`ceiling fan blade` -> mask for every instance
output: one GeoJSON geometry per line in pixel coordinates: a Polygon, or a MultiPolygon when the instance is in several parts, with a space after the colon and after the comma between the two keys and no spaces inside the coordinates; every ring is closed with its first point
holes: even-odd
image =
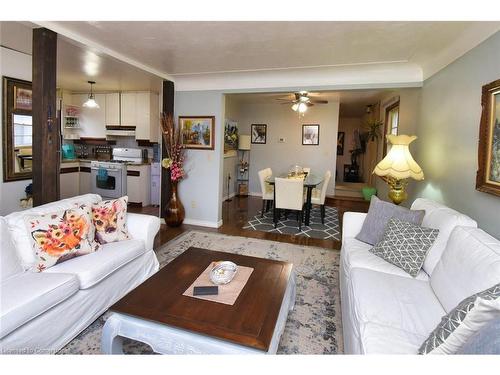
{"type": "Polygon", "coordinates": [[[315,105],[311,102],[306,102],[305,104],[309,107],[311,107],[315,105]]]}
{"type": "Polygon", "coordinates": [[[275,100],[282,101],[293,101],[293,98],[275,98],[275,100]]]}
{"type": "Polygon", "coordinates": [[[313,100],[310,102],[317,104],[328,104],[328,101],[326,100],[313,100]]]}

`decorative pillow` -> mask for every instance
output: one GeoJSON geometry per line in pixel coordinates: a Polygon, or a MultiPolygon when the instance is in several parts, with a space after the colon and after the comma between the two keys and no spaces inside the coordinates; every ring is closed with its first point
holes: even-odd
{"type": "Polygon", "coordinates": [[[419,354],[454,354],[458,352],[467,341],[483,328],[496,319],[500,318],[500,283],[490,288],[466,298],[462,301],[449,313],[443,317],[441,321],[422,345],[419,350],[419,354]]]}
{"type": "Polygon", "coordinates": [[[404,207],[398,206],[392,203],[383,201],[374,196],[372,196],[369,209],[361,230],[356,239],[372,245],[376,244],[381,240],[388,222],[393,217],[415,224],[420,225],[425,214],[425,210],[411,210],[404,207]]]}
{"type": "Polygon", "coordinates": [[[126,196],[113,200],[108,200],[100,202],[92,206],[92,217],[95,228],[95,239],[101,244],[131,239],[130,238],[126,225],[126,220],[128,196],[126,196]]]}
{"type": "Polygon", "coordinates": [[[437,237],[439,230],[423,227],[395,218],[391,218],[384,233],[382,240],[373,247],[369,251],[390,263],[402,269],[413,277],[416,277],[424,262],[427,252],[437,237]]]}
{"type": "Polygon", "coordinates": [[[97,251],[100,246],[94,239],[95,234],[91,216],[91,208],[85,204],[74,208],[57,212],[40,215],[30,215],[25,218],[25,223],[30,234],[32,247],[38,260],[33,270],[40,272],[54,265],[75,257],[91,253],[97,251]]]}

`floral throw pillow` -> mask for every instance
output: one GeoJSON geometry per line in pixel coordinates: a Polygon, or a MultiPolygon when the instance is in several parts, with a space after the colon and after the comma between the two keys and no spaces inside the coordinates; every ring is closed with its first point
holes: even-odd
{"type": "Polygon", "coordinates": [[[94,252],[98,250],[100,246],[94,239],[95,234],[91,216],[91,208],[85,204],[74,208],[57,212],[40,215],[34,215],[25,218],[25,223],[30,234],[31,243],[37,258],[37,262],[34,270],[40,272],[52,266],[72,258],[94,252]]]}
{"type": "Polygon", "coordinates": [[[126,220],[128,196],[125,196],[114,200],[108,200],[100,202],[92,206],[92,217],[95,228],[95,239],[101,244],[131,239],[126,226],[126,220]]]}

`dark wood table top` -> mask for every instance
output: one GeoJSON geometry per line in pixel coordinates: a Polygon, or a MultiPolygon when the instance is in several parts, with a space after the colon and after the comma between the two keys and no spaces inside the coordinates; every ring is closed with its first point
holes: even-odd
{"type": "Polygon", "coordinates": [[[112,306],[110,310],[202,334],[267,351],[269,347],[293,265],[289,263],[261,258],[240,255],[191,247],[159,271],[112,306]],[[239,265],[255,268],[234,305],[228,305],[182,295],[211,262],[222,260],[229,260],[239,265]]]}

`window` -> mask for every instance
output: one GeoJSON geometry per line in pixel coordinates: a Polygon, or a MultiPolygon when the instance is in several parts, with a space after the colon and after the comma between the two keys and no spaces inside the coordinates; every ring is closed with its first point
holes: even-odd
{"type": "Polygon", "coordinates": [[[391,105],[386,108],[385,122],[384,141],[383,156],[387,155],[387,144],[386,135],[398,135],[399,117],[399,100],[397,102],[391,105]]]}
{"type": "Polygon", "coordinates": [[[13,114],[13,120],[14,134],[13,132],[14,140],[14,148],[21,147],[32,146],[32,116],[25,115],[13,114]]]}

